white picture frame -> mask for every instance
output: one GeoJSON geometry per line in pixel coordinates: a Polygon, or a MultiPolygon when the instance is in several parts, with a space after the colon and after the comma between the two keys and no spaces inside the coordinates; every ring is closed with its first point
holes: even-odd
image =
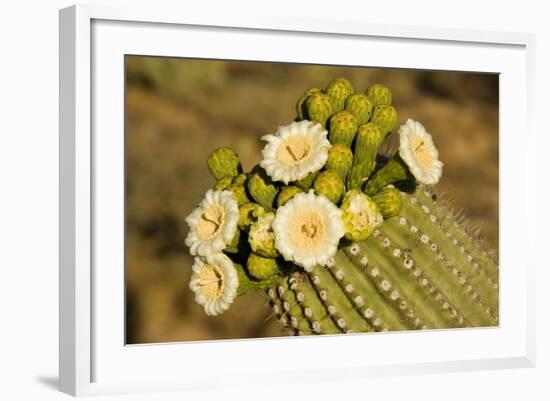
{"type": "Polygon", "coordinates": [[[534,233],[535,197],[520,189],[534,186],[536,139],[532,127],[534,104],[534,36],[529,34],[442,29],[349,22],[273,18],[250,15],[224,17],[150,8],[117,8],[78,5],[60,11],[60,390],[75,396],[148,391],[197,389],[239,385],[238,375],[246,374],[259,385],[274,379],[292,381],[350,378],[360,380],[375,376],[535,366],[534,257],[528,250],[535,245],[520,233],[521,227],[534,233]],[[124,72],[121,65],[124,54],[135,54],[359,65],[372,65],[348,49],[359,46],[380,51],[375,66],[494,72],[500,73],[500,148],[501,194],[500,220],[501,234],[501,323],[499,328],[397,333],[374,335],[324,336],[320,338],[287,338],[128,346],[124,345],[123,276],[123,155],[123,104],[124,72]],[[331,48],[333,52],[315,52],[320,43],[331,48]],[[214,367],[206,362],[219,357],[214,367]],[[183,46],[181,38],[192,38],[183,46]],[[323,355],[315,352],[322,344],[323,355]],[[381,51],[392,48],[400,52],[381,51]],[[288,355],[295,356],[290,365],[288,355]]]}

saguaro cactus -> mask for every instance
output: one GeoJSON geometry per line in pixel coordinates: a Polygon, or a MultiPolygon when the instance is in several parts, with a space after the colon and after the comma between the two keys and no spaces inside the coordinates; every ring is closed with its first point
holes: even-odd
{"type": "Polygon", "coordinates": [[[196,210],[186,219],[191,229],[186,242],[196,257],[191,283],[197,302],[203,305],[207,314],[219,314],[226,310],[238,295],[251,291],[267,291],[273,314],[297,335],[400,330],[491,326],[498,325],[499,313],[498,264],[453,212],[439,200],[431,186],[439,181],[443,167],[431,136],[420,123],[409,119],[398,129],[400,148],[390,157],[379,156],[377,151],[398,121],[390,89],[380,84],[371,85],[365,93],[355,93],[350,81],[340,78],[329,83],[326,90],[310,89],[297,101],[297,120],[262,138],[268,143],[262,151],[263,161],[248,174],[242,174],[238,155],[226,148],[213,152],[207,165],[217,181],[196,210]]]}
{"type": "Polygon", "coordinates": [[[489,326],[498,325],[498,265],[467,232],[466,227],[458,223],[448,209],[434,200],[433,193],[425,189],[419,189],[411,194],[402,194],[403,206],[400,214],[389,219],[366,240],[344,243],[327,267],[316,266],[312,272],[296,271],[280,278],[278,284],[268,290],[271,306],[278,319],[297,334],[330,333],[489,326]]]}

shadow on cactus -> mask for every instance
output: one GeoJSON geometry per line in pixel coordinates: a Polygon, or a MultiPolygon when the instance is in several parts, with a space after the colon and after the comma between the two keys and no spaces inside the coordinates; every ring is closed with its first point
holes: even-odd
{"type": "Polygon", "coordinates": [[[273,312],[280,322],[297,335],[488,326],[498,326],[498,264],[451,211],[439,200],[431,188],[442,176],[443,166],[431,136],[420,122],[409,119],[397,129],[399,149],[392,154],[381,155],[380,148],[398,124],[390,90],[382,84],[371,85],[364,93],[356,93],[349,80],[338,78],[329,83],[325,90],[314,88],[307,90],[296,104],[296,121],[279,127],[276,133],[264,136],[263,160],[248,173],[243,173],[238,156],[229,148],[216,149],[208,158],[208,169],[217,181],[186,220],[190,228],[186,243],[195,259],[190,286],[208,316],[223,313],[239,295],[252,291],[267,291],[273,312]]]}

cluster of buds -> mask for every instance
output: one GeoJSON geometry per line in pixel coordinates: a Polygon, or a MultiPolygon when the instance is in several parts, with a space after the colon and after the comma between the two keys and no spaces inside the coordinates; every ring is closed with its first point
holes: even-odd
{"type": "Polygon", "coordinates": [[[293,122],[279,127],[276,132],[262,137],[266,144],[262,151],[262,161],[249,172],[244,174],[237,154],[230,148],[219,148],[210,154],[207,167],[217,182],[186,220],[190,228],[186,243],[195,259],[190,286],[206,313],[215,315],[225,311],[239,294],[252,290],[268,288],[282,276],[298,269],[309,271],[318,265],[325,266],[331,262],[342,241],[364,241],[386,220],[398,215],[401,209],[401,195],[397,187],[400,182],[434,184],[441,178],[442,166],[431,137],[420,123],[409,119],[399,128],[400,148],[392,158],[381,158],[378,153],[381,144],[397,125],[397,113],[392,104],[392,93],[382,84],[371,85],[364,93],[356,93],[348,79],[339,78],[332,81],[324,90],[313,88],[306,91],[296,104],[297,119],[293,122]]]}

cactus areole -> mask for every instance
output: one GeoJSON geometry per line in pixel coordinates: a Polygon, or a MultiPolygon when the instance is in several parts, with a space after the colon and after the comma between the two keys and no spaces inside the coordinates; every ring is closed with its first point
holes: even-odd
{"type": "Polygon", "coordinates": [[[262,137],[265,142],[262,161],[248,173],[243,173],[237,153],[226,147],[212,151],[206,165],[216,181],[187,219],[190,229],[186,242],[195,258],[190,287],[207,315],[217,315],[227,310],[238,296],[251,291],[267,292],[274,316],[293,334],[302,335],[421,329],[496,326],[499,319],[499,265],[448,208],[437,202],[432,188],[442,176],[443,166],[432,137],[420,122],[409,119],[396,130],[400,144],[392,156],[380,156],[379,149],[398,124],[397,110],[393,107],[391,90],[382,84],[371,85],[362,93],[355,93],[352,85],[346,78],[336,78],[324,89],[308,88],[296,103],[297,119],[262,137]]]}

